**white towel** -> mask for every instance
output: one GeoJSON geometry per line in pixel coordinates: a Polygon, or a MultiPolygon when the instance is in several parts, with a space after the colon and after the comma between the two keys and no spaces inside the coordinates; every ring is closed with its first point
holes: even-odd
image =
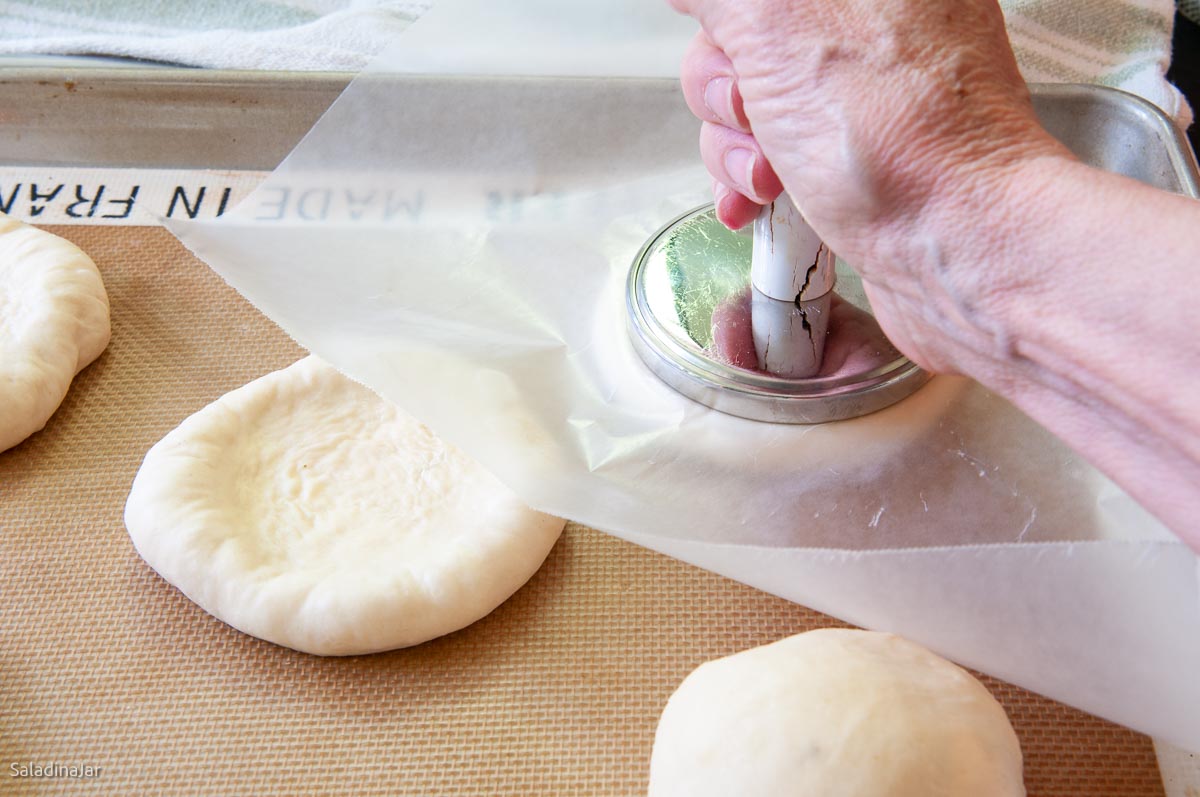
{"type": "Polygon", "coordinates": [[[357,71],[432,4],[432,0],[253,0],[195,2],[191,0],[36,0],[32,2],[0,1],[0,55],[108,55],[192,66],[231,69],[321,71],[357,71]]]}

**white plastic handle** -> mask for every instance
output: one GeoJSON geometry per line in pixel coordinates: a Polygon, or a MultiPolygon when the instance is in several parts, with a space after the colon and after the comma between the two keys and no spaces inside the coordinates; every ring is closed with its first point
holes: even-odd
{"type": "Polygon", "coordinates": [[[761,367],[770,373],[787,378],[807,378],[817,375],[822,364],[833,288],[836,282],[835,257],[808,224],[789,197],[785,194],[762,210],[755,222],[751,277],[753,286],[752,319],[753,335],[761,367]]]}
{"type": "Polygon", "coordinates": [[[754,287],[767,296],[778,300],[803,302],[817,299],[833,289],[835,281],[835,256],[811,228],[788,196],[784,193],[776,201],[765,207],[754,223],[754,239],[751,278],[754,287]]]}

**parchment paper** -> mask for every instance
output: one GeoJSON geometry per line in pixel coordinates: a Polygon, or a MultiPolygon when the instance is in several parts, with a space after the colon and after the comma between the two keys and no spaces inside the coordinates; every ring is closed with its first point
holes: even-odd
{"type": "Polygon", "coordinates": [[[538,509],[560,514],[858,624],[900,633],[970,666],[1194,750],[1200,745],[1200,572],[1196,556],[1121,491],[1012,406],[968,380],[940,378],[898,406],[859,420],[813,427],[767,425],[726,416],[688,401],[658,382],[632,354],[624,328],[623,279],[639,247],[663,222],[705,201],[708,182],[696,152],[696,126],[671,79],[692,25],[655,2],[493,3],[443,0],[357,79],[276,173],[248,200],[218,222],[171,225],[188,246],[300,343],[399,404],[486,464],[538,509]]]}

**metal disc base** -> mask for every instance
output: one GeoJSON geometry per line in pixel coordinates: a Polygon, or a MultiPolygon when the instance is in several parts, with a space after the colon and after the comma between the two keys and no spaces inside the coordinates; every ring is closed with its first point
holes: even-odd
{"type": "Polygon", "coordinates": [[[750,236],[728,230],[716,219],[713,205],[706,205],[675,219],[647,241],[633,263],[627,285],[628,328],[636,353],[657,376],[682,395],[724,413],[759,421],[801,424],[823,423],[862,416],[892,405],[911,395],[929,380],[929,375],[893,348],[872,317],[858,276],[839,262],[836,295],[824,309],[771,299],[751,289],[750,274],[752,245],[750,236]],[[815,309],[829,313],[822,370],[812,378],[788,378],[788,365],[779,358],[805,338],[798,332],[815,309]]]}

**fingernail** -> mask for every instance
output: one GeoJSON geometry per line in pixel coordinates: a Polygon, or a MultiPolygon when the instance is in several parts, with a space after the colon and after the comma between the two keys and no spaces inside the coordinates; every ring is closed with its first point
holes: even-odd
{"type": "Polygon", "coordinates": [[[733,105],[733,91],[734,83],[732,78],[724,77],[718,77],[709,81],[705,87],[703,94],[704,102],[710,113],[725,125],[731,127],[738,127],[733,105]]]}
{"type": "Polygon", "coordinates": [[[724,164],[728,175],[733,183],[732,188],[753,199],[757,198],[757,194],[754,188],[753,173],[757,157],[755,153],[745,148],[732,148],[724,155],[724,164]]]}
{"type": "Polygon", "coordinates": [[[715,208],[719,217],[722,211],[722,207],[724,203],[730,195],[730,190],[722,184],[714,182],[714,188],[713,188],[715,208]]]}

